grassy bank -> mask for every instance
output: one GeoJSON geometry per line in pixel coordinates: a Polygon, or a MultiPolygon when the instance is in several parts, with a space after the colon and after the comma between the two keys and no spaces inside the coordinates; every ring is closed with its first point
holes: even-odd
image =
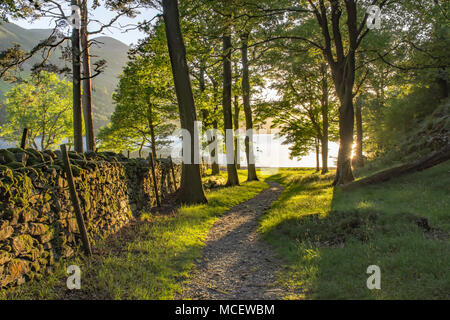
{"type": "Polygon", "coordinates": [[[309,169],[285,170],[270,178],[286,185],[285,192],[261,221],[261,232],[287,262],[279,278],[284,285],[296,287],[298,294],[294,298],[333,299],[450,299],[450,244],[448,236],[450,231],[450,193],[448,187],[450,183],[450,161],[424,171],[397,178],[385,183],[346,192],[335,190],[330,186],[332,175],[322,176],[309,169]],[[365,282],[369,276],[366,272],[368,265],[378,265],[381,270],[381,290],[368,290],[365,282]]]}
{"type": "Polygon", "coordinates": [[[171,299],[181,288],[181,282],[186,279],[195,266],[195,260],[200,257],[204,241],[210,228],[220,214],[224,213],[230,208],[253,197],[266,188],[267,184],[263,182],[250,182],[237,187],[226,188],[206,193],[209,203],[205,205],[188,206],[180,208],[176,214],[168,216],[154,216],[143,214],[144,220],[130,226],[118,234],[96,245],[94,256],[88,260],[79,258],[64,262],[50,275],[39,281],[32,281],[12,290],[3,293],[1,297],[9,299],[60,299],[64,298],[113,299],[171,299]],[[66,267],[72,264],[80,266],[82,273],[82,289],[72,291],[66,290],[66,267]]]}

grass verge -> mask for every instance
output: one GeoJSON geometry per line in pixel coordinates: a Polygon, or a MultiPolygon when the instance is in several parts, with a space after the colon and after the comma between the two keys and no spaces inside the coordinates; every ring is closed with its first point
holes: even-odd
{"type": "Polygon", "coordinates": [[[352,191],[342,192],[331,187],[332,174],[322,176],[309,169],[297,170],[284,170],[270,178],[284,184],[286,188],[279,199],[262,219],[260,229],[266,239],[287,262],[278,278],[284,285],[292,287],[299,293],[289,298],[336,299],[450,299],[450,244],[449,240],[450,222],[450,196],[448,187],[450,183],[450,162],[447,162],[421,172],[406,175],[378,185],[368,186],[352,191]],[[369,290],[365,284],[369,275],[366,271],[369,265],[378,265],[381,270],[381,290],[369,290]]]}
{"type": "Polygon", "coordinates": [[[232,207],[255,196],[269,186],[264,181],[243,183],[239,186],[222,189],[207,193],[208,204],[182,207],[173,215],[160,216],[143,214],[144,219],[125,228],[120,232],[95,246],[95,253],[91,259],[78,258],[62,262],[53,273],[38,281],[32,281],[0,294],[3,299],[172,299],[181,289],[182,282],[188,279],[195,266],[195,260],[201,257],[201,251],[209,230],[218,217],[232,207]],[[82,271],[81,282],[81,290],[67,290],[66,285],[67,275],[64,270],[71,264],[79,265],[82,271]]]}

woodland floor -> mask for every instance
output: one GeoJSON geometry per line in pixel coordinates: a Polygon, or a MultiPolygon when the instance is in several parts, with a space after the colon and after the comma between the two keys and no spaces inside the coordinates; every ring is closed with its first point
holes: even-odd
{"type": "Polygon", "coordinates": [[[281,266],[280,259],[273,251],[269,245],[261,239],[261,235],[258,231],[259,225],[259,219],[279,196],[285,187],[275,182],[265,181],[271,186],[251,199],[232,208],[217,221],[210,230],[203,253],[203,257],[197,264],[196,271],[189,282],[184,285],[183,293],[176,298],[181,299],[230,299],[234,300],[247,299],[255,300],[262,299],[281,299],[288,293],[282,288],[277,286],[276,281],[277,272],[281,266]]]}

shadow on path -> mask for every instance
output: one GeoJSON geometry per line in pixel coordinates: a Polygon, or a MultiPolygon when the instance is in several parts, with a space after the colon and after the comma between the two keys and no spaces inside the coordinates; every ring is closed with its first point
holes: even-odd
{"type": "Polygon", "coordinates": [[[281,299],[288,293],[275,285],[276,275],[280,266],[279,259],[273,252],[269,245],[260,239],[260,235],[257,231],[259,226],[259,219],[270,206],[279,196],[283,190],[282,186],[275,182],[269,181],[270,187],[251,199],[232,208],[219,219],[210,230],[203,253],[203,257],[197,266],[197,271],[184,287],[183,293],[178,299],[230,299],[234,300],[245,299],[257,300],[262,299],[281,299]]]}

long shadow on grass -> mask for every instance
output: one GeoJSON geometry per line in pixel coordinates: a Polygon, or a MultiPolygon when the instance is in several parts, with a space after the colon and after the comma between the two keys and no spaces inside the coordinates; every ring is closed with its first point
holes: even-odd
{"type": "MultiPolygon", "coordinates": [[[[450,273],[448,269],[450,246],[446,235],[436,237],[427,221],[410,208],[407,202],[391,210],[390,201],[396,197],[409,199],[405,195],[405,188],[411,188],[402,180],[376,187],[368,187],[346,193],[331,189],[330,184],[315,176],[302,177],[288,186],[267,217],[263,218],[262,229],[266,238],[288,262],[286,269],[280,276],[280,280],[286,285],[297,287],[307,292],[306,298],[331,299],[390,299],[394,298],[419,299],[448,298],[450,287],[448,280],[450,273]],[[369,265],[378,265],[381,270],[381,290],[369,290],[365,284],[369,276],[366,272],[369,265]]],[[[406,192],[412,204],[411,193],[414,189],[406,192]]],[[[432,184],[434,175],[425,184],[432,184]]],[[[284,177],[278,176],[273,179],[282,181],[284,177]]]]}

